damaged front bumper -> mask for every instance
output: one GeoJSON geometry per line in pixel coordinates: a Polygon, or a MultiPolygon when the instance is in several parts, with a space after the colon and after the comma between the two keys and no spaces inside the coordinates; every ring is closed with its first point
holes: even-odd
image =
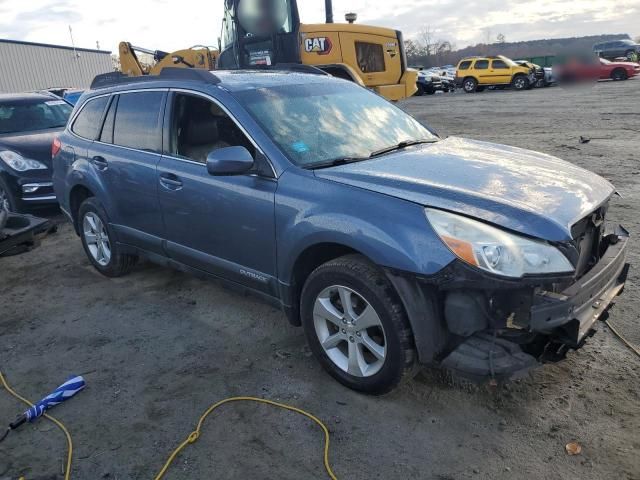
{"type": "Polygon", "coordinates": [[[563,359],[568,350],[580,348],[588,336],[593,333],[596,321],[604,316],[623,289],[629,268],[626,259],[629,234],[619,226],[616,232],[603,238],[607,245],[599,261],[586,273],[575,281],[567,278],[534,278],[510,279],[498,278],[456,261],[433,277],[413,279],[397,272],[386,272],[400,295],[411,322],[419,358],[422,363],[439,365],[473,380],[516,378],[541,363],[563,359]]]}

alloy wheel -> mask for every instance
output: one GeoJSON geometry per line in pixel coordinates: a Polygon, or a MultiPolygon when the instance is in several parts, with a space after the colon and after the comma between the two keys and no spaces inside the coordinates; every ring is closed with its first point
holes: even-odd
{"type": "Polygon", "coordinates": [[[464,87],[465,91],[470,92],[471,92],[474,90],[475,86],[474,82],[472,80],[468,80],[464,83],[464,87]]]}
{"type": "Polygon", "coordinates": [[[522,78],[516,78],[514,82],[514,87],[519,90],[526,88],[526,83],[524,79],[522,78]]]}
{"type": "Polygon", "coordinates": [[[98,215],[92,212],[88,212],[84,217],[83,222],[83,233],[87,247],[93,258],[99,265],[104,266],[109,264],[111,257],[111,247],[109,237],[104,224],[98,215]]]}
{"type": "Polygon", "coordinates": [[[368,377],[378,373],[384,364],[387,351],[385,334],[381,320],[374,308],[363,296],[348,287],[334,285],[324,289],[316,298],[313,313],[315,332],[322,348],[331,361],[344,372],[357,377],[368,377]]]}

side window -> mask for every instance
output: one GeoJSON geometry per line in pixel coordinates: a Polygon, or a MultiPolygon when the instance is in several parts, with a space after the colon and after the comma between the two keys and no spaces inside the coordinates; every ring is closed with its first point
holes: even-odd
{"type": "Polygon", "coordinates": [[[113,138],[115,119],[115,115],[119,96],[115,94],[112,98],[111,103],[107,112],[100,136],[99,140],[104,143],[113,143],[113,138]]]}
{"type": "Polygon", "coordinates": [[[209,153],[214,150],[231,146],[243,146],[248,149],[255,158],[255,150],[253,145],[230,117],[218,105],[203,97],[188,94],[176,93],[173,97],[169,147],[169,154],[205,164],[209,153]]]}
{"type": "Polygon", "coordinates": [[[472,62],[469,60],[461,62],[458,68],[460,70],[467,70],[470,66],[472,62]]]}
{"type": "Polygon", "coordinates": [[[489,61],[487,60],[476,60],[475,63],[474,68],[477,69],[488,69],[489,63],[489,61]]]}
{"type": "Polygon", "coordinates": [[[109,99],[108,95],[90,100],[85,104],[73,123],[71,129],[73,132],[81,137],[91,140],[95,140],[97,134],[100,127],[100,122],[105,108],[109,99]]]}
{"type": "Polygon", "coordinates": [[[384,53],[383,46],[380,44],[361,42],[355,42],[355,46],[357,62],[360,69],[363,73],[368,73],[383,72],[385,69],[384,53]]]}
{"type": "Polygon", "coordinates": [[[495,69],[507,69],[509,68],[507,64],[504,61],[500,60],[493,60],[492,63],[492,68],[495,69]]]}
{"type": "Polygon", "coordinates": [[[162,106],[165,93],[160,91],[145,91],[120,94],[118,100],[113,131],[113,143],[120,146],[155,152],[162,152],[162,106]]]}

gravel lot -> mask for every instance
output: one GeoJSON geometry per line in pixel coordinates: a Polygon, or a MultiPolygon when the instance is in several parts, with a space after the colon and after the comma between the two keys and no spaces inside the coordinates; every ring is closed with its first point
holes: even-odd
{"type": "MultiPolygon", "coordinates": [[[[51,214],[61,228],[38,249],[23,256],[0,260],[0,367],[17,390],[35,400],[73,373],[84,374],[89,388],[54,412],[71,429],[75,448],[73,479],[152,479],[174,447],[186,437],[207,405],[234,394],[262,396],[303,407],[327,422],[332,433],[331,461],[340,479],[459,479],[463,478],[600,479],[640,479],[640,361],[603,325],[587,346],[562,363],[537,370],[528,378],[496,391],[450,382],[431,370],[383,398],[366,397],[343,388],[322,371],[305,346],[302,330],[290,326],[279,311],[217,285],[142,262],[130,276],[114,280],[102,277],[91,268],[78,239],[59,214],[51,214]],[[581,455],[567,456],[564,445],[575,440],[583,446],[581,455]]],[[[524,92],[455,93],[413,98],[402,103],[403,108],[435,127],[443,135],[461,135],[545,151],[597,172],[615,183],[623,197],[614,202],[610,216],[633,232],[639,232],[640,190],[640,80],[596,84],[592,90],[543,89],[524,92]],[[580,135],[593,137],[590,143],[579,144],[580,135]]],[[[322,436],[318,428],[303,418],[262,405],[230,405],[211,417],[200,440],[179,457],[167,479],[325,478],[322,463],[322,436]]],[[[63,436],[48,422],[42,421],[12,434],[0,447],[0,479],[25,475],[28,480],[59,478],[66,447],[63,436]]],[[[632,268],[625,292],[609,318],[633,343],[640,344],[638,268],[632,268]]],[[[23,407],[0,390],[0,423],[12,419],[23,407]]],[[[639,244],[631,245],[630,262],[638,266],[639,244]]]]}

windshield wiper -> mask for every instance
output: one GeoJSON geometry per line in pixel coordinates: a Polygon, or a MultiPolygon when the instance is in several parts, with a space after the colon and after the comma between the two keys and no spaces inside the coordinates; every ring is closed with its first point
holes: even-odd
{"type": "Polygon", "coordinates": [[[398,150],[403,149],[409,146],[428,143],[434,143],[438,141],[438,139],[425,139],[423,140],[407,140],[399,142],[398,144],[380,149],[371,153],[369,158],[375,157],[398,150]]]}
{"type": "Polygon", "coordinates": [[[370,157],[341,157],[311,164],[303,167],[306,169],[319,169],[326,168],[352,163],[363,161],[368,159],[370,157]]]}

